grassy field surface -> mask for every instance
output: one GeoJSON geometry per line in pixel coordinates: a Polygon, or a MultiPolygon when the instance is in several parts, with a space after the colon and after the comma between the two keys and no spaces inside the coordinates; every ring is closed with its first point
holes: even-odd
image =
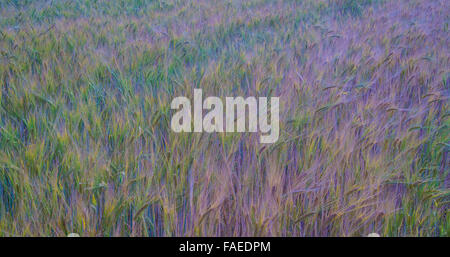
{"type": "Polygon", "coordinates": [[[184,0],[60,0],[0,0],[0,236],[65,236],[71,232],[86,236],[362,236],[375,232],[383,236],[449,236],[450,232],[450,128],[449,109],[450,39],[448,29],[450,6],[447,0],[184,0]],[[174,133],[170,127],[172,98],[192,95],[194,88],[202,88],[204,96],[280,96],[280,138],[275,144],[260,144],[258,133],[174,133]]]}

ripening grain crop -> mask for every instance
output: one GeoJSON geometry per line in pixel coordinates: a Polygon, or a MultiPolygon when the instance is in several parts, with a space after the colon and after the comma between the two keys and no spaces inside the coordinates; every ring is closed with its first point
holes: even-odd
{"type": "Polygon", "coordinates": [[[383,236],[450,236],[450,150],[449,78],[450,70],[449,3],[445,0],[219,0],[86,0],[36,1],[0,0],[0,236],[65,236],[70,233],[86,236],[360,236],[375,232],[383,236]],[[170,128],[172,99],[180,95],[192,97],[194,88],[201,88],[205,96],[280,96],[280,137],[275,144],[261,144],[256,133],[175,133],[170,128]]]}

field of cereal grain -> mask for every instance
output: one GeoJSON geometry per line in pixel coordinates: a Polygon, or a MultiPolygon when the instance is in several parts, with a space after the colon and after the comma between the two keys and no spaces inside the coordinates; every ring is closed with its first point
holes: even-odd
{"type": "Polygon", "coordinates": [[[450,40],[448,28],[450,4],[445,0],[72,0],[0,0],[0,236],[65,236],[71,232],[86,236],[360,236],[375,232],[383,236],[449,236],[450,230],[450,129],[449,108],[450,40]],[[172,98],[182,95],[191,96],[194,88],[201,88],[205,96],[280,96],[280,139],[274,144],[260,144],[258,135],[253,133],[174,133],[170,127],[172,98]]]}

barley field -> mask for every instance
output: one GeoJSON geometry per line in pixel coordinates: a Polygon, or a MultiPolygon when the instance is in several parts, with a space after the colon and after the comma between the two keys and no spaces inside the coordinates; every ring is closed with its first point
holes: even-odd
{"type": "Polygon", "coordinates": [[[450,3],[445,0],[95,0],[0,0],[0,236],[65,236],[70,233],[92,236],[365,236],[371,232],[386,236],[450,236],[450,115],[449,110],[450,38],[449,33],[450,3]],[[201,88],[205,96],[275,96],[280,98],[280,137],[275,144],[260,144],[258,133],[175,133],[169,128],[173,112],[169,103],[177,96],[192,96],[194,88],[201,88]]]}

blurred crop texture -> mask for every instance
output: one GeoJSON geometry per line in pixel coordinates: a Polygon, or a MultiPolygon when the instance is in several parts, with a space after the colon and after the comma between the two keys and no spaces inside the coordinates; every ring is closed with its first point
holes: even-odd
{"type": "Polygon", "coordinates": [[[362,236],[375,232],[383,236],[450,236],[450,165],[449,107],[450,39],[448,29],[450,6],[447,0],[185,0],[47,0],[0,0],[0,236],[64,236],[73,232],[85,236],[362,236]],[[203,96],[280,96],[280,138],[276,144],[260,144],[258,133],[173,133],[170,128],[172,98],[192,95],[194,88],[203,88],[203,96]]]}

